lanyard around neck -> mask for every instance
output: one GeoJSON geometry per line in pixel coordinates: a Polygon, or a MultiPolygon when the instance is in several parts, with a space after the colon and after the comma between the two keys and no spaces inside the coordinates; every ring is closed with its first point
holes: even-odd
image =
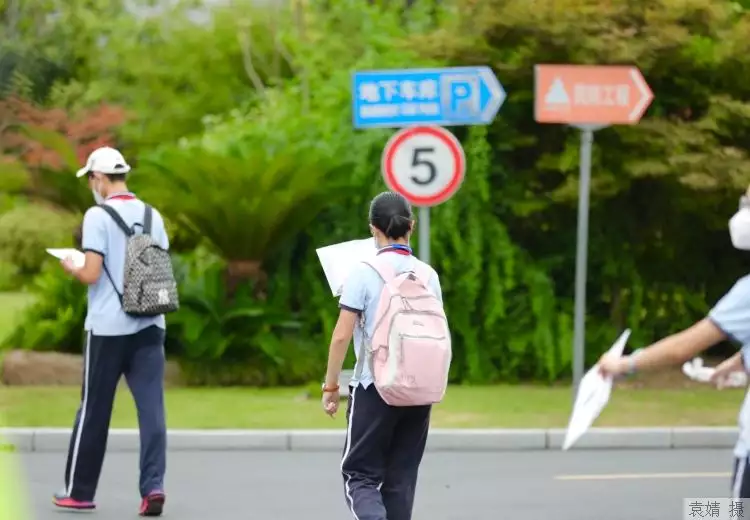
{"type": "Polygon", "coordinates": [[[136,198],[133,194],[127,193],[123,193],[121,194],[117,194],[106,198],[105,201],[116,200],[135,200],[136,198]]]}
{"type": "Polygon", "coordinates": [[[401,255],[408,256],[412,254],[412,249],[408,246],[400,244],[391,244],[383,248],[378,251],[378,255],[385,252],[393,252],[401,255]]]}

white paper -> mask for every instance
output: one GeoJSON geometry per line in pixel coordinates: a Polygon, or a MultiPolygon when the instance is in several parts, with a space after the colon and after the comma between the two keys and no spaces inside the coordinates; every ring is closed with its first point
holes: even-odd
{"type": "Polygon", "coordinates": [[[333,296],[340,296],[342,289],[347,277],[354,267],[362,261],[372,257],[377,253],[377,247],[374,238],[354,240],[319,248],[316,251],[323,269],[333,296]]]}
{"type": "MultiPolygon", "coordinates": [[[[611,392],[613,381],[611,377],[603,377],[600,372],[598,364],[589,370],[581,380],[563,446],[563,450],[567,450],[577,442],[590,427],[599,415],[608,402],[611,392]]],[[[609,350],[608,355],[621,357],[630,334],[630,329],[626,329],[609,350]]]]}
{"type": "Polygon", "coordinates": [[[49,248],[45,250],[53,256],[62,260],[66,258],[71,258],[73,262],[75,267],[80,268],[84,266],[85,262],[85,254],[77,249],[67,248],[49,248]]]}
{"type": "Polygon", "coordinates": [[[708,383],[715,370],[716,369],[704,366],[702,358],[696,358],[683,364],[682,370],[685,375],[692,380],[699,382],[708,383]]]}
{"type": "MultiPolygon", "coordinates": [[[[683,364],[682,369],[683,373],[689,378],[694,381],[704,383],[711,383],[711,378],[715,372],[715,368],[704,366],[702,358],[698,357],[683,364]]],[[[743,371],[736,371],[728,374],[718,382],[717,386],[719,389],[728,388],[741,388],[747,385],[747,374],[743,371]]]]}

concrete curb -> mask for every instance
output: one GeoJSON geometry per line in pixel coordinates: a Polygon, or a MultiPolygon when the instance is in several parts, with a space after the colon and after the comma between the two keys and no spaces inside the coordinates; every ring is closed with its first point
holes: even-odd
{"type": "MultiPolygon", "coordinates": [[[[169,451],[208,451],[212,450],[269,451],[342,451],[345,439],[345,430],[169,430],[168,435],[169,451]]],[[[737,427],[682,427],[678,428],[591,428],[577,443],[573,449],[668,449],[733,448],[737,435],[737,427]]],[[[561,450],[565,429],[432,429],[426,446],[429,451],[494,451],[561,450]]],[[[68,447],[71,429],[41,428],[0,428],[0,435],[19,452],[64,452],[68,447]]],[[[108,451],[131,452],[139,450],[138,429],[112,429],[109,434],[108,451]]]]}

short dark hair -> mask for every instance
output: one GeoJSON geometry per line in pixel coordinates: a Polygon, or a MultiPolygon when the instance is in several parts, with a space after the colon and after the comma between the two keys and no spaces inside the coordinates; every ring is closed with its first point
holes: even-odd
{"type": "Polygon", "coordinates": [[[369,219],[370,223],[376,228],[385,234],[388,238],[395,239],[399,239],[405,237],[410,230],[413,216],[410,204],[402,195],[394,192],[383,192],[375,197],[372,201],[370,206],[369,219]]]}
{"type": "MultiPolygon", "coordinates": [[[[110,181],[111,182],[124,182],[127,176],[126,172],[121,174],[105,174],[105,175],[110,181]]],[[[87,174],[87,178],[89,179],[93,178],[93,171],[88,171],[87,174]]]]}
{"type": "Polygon", "coordinates": [[[107,174],[106,176],[110,181],[111,182],[124,182],[126,179],[127,175],[126,173],[122,173],[120,174],[107,174]]]}

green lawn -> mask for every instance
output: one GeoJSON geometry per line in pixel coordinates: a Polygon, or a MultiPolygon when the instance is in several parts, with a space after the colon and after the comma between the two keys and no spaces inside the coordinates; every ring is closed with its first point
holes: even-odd
{"type": "MultiPolygon", "coordinates": [[[[305,399],[303,389],[230,389],[169,389],[167,395],[168,423],[171,428],[343,428],[345,403],[333,421],[322,413],[317,398],[305,399]]],[[[496,386],[492,387],[453,387],[449,389],[446,400],[434,409],[433,426],[452,428],[483,428],[566,427],[571,407],[571,392],[569,388],[555,388],[527,386],[496,386]]],[[[694,389],[664,390],[615,388],[610,403],[594,426],[704,426],[734,425],[743,396],[743,390],[718,391],[707,387],[694,389]]],[[[10,427],[69,427],[78,404],[80,391],[74,388],[0,387],[0,411],[4,413],[10,427]]],[[[125,387],[118,392],[112,427],[133,427],[137,425],[133,403],[125,387]]]]}
{"type": "Polygon", "coordinates": [[[31,303],[33,298],[31,295],[20,293],[4,293],[0,292],[0,343],[10,333],[15,325],[16,319],[25,306],[31,303]]]}

